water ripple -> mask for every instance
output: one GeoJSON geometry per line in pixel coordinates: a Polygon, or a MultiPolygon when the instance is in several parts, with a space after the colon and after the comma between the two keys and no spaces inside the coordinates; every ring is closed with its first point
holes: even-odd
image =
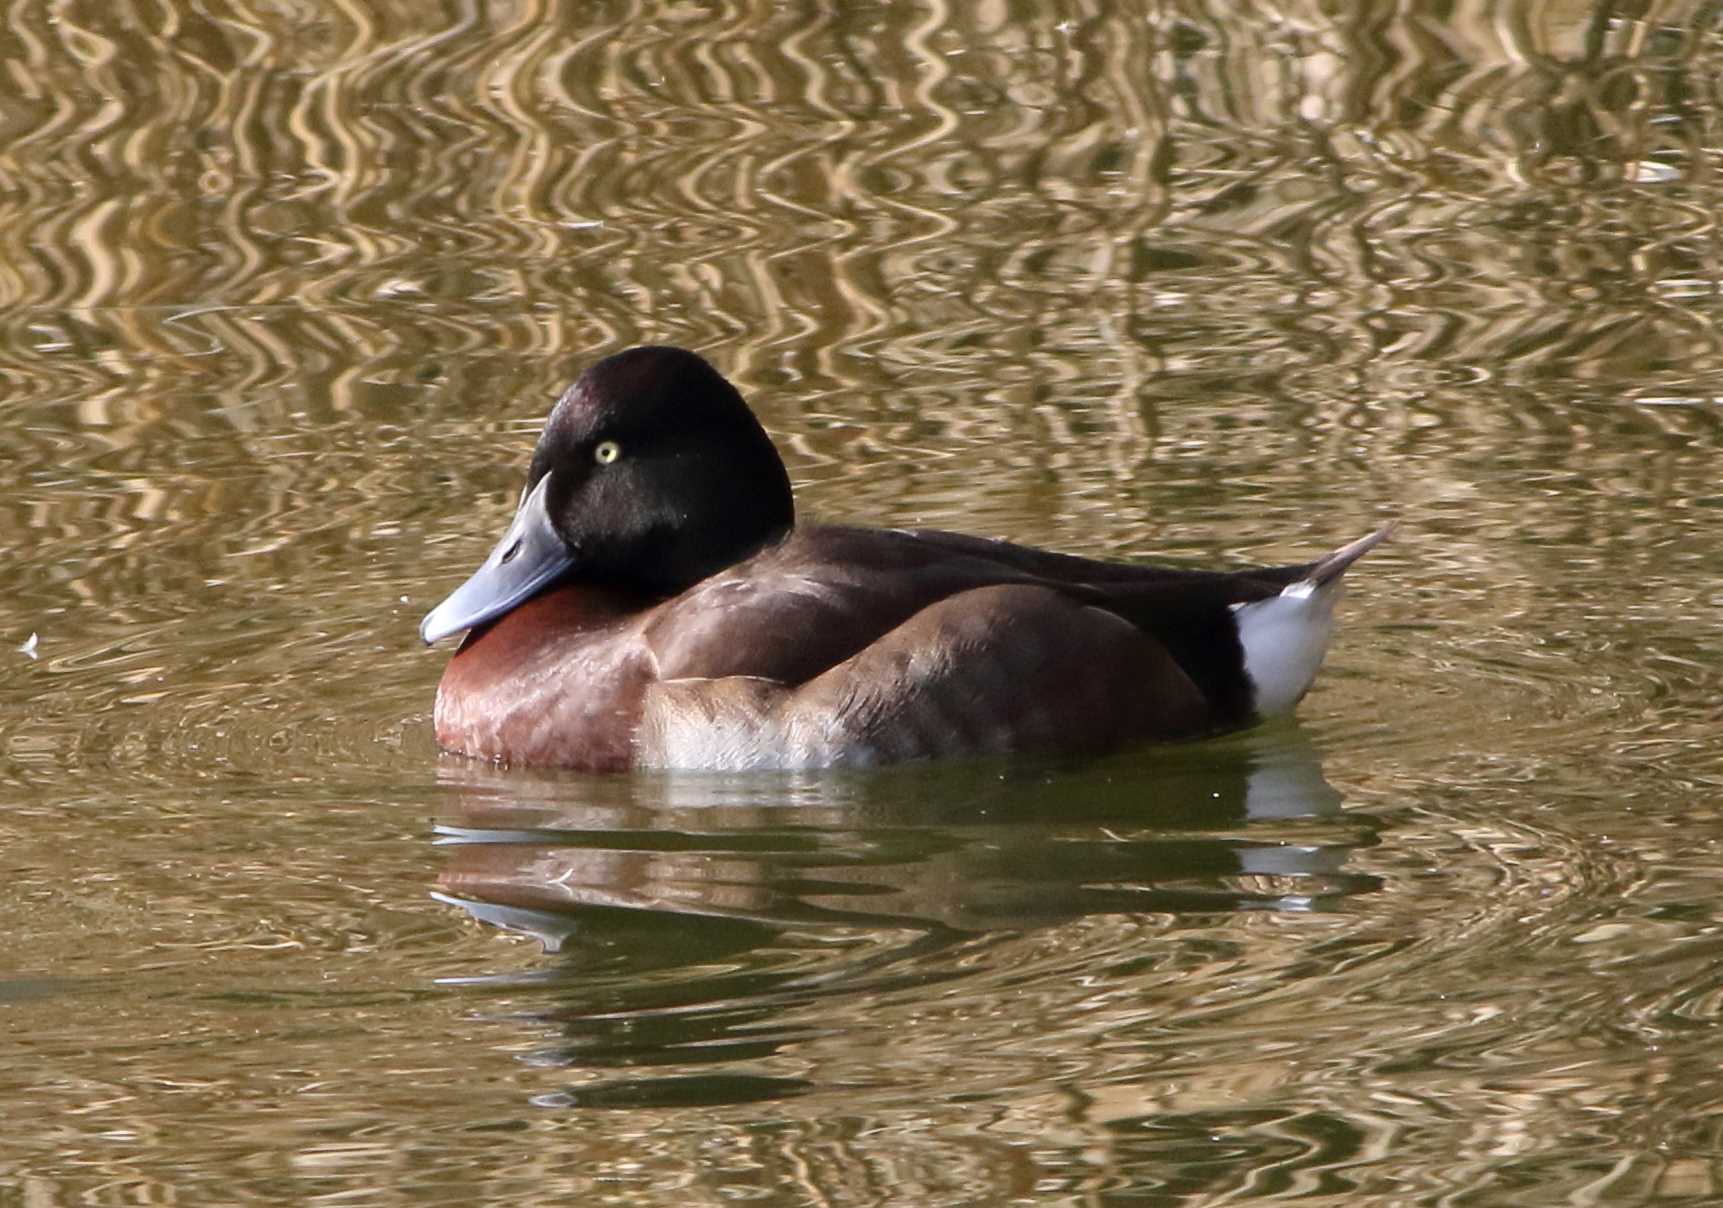
{"type": "Polygon", "coordinates": [[[1547,1202],[1714,1196],[1718,726],[1719,195],[1720,55],[1711,9],[1416,4],[1378,14],[1293,2],[1266,22],[1225,4],[888,7],[629,3],[49,6],[6,5],[7,104],[0,111],[0,360],[7,478],[0,505],[0,780],[8,789],[10,1094],[36,1187],[165,1201],[193,1168],[262,1203],[386,1187],[431,1198],[817,1199],[1486,1202],[1531,1186],[1547,1202]],[[1372,557],[1300,730],[1321,767],[1253,799],[1246,783],[1284,732],[1043,776],[993,769],[772,785],[503,780],[433,755],[426,714],[442,656],[418,649],[412,625],[507,516],[535,425],[571,372],[601,353],[650,338],[700,347],[742,386],[784,445],[808,516],[963,527],[1086,553],[1224,563],[1291,560],[1401,515],[1402,537],[1372,557]],[[427,853],[419,820],[436,811],[449,841],[427,853]],[[543,935],[552,954],[470,918],[543,935]]]}

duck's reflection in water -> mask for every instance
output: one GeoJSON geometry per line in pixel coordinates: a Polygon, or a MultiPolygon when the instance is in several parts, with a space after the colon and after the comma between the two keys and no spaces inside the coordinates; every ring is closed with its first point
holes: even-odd
{"type": "Polygon", "coordinates": [[[841,1010],[833,996],[930,985],[965,975],[993,940],[1092,916],[1319,910],[1376,882],[1345,868],[1349,852],[1372,838],[1369,824],[1341,817],[1339,794],[1324,780],[1316,753],[1298,729],[1286,727],[1209,744],[1157,749],[1078,768],[1007,764],[915,767],[862,774],[622,777],[533,776],[451,761],[443,771],[452,792],[438,831],[447,856],[435,894],[488,923],[531,934],[558,956],[535,974],[451,979],[516,992],[531,984],[552,996],[530,1012],[541,1023],[556,1021],[566,1039],[538,1060],[591,1068],[731,1063],[722,1073],[582,1086],[569,1101],[634,1104],[773,1097],[805,1088],[734,1064],[759,1059],[822,1029],[810,1002],[841,1010]]]}

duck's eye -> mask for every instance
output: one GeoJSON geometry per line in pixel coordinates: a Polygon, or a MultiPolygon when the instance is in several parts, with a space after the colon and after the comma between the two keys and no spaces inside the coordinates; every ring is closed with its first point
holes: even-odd
{"type": "Polygon", "coordinates": [[[601,465],[610,465],[619,459],[622,451],[620,446],[616,441],[608,440],[598,443],[594,448],[593,455],[596,462],[601,465]]]}

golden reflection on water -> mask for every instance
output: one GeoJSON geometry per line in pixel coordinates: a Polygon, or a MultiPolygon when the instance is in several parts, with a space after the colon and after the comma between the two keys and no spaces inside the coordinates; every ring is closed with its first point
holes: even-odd
{"type": "Polygon", "coordinates": [[[1701,4],[1121,4],[860,6],[243,2],[112,4],[8,5],[0,34],[0,449],[0,766],[11,929],[0,987],[14,1045],[0,1176],[42,1203],[101,1194],[278,1201],[367,1189],[381,1199],[995,1203],[1009,1200],[1491,1202],[1524,1185],[1548,1202],[1717,1196],[1715,887],[1723,867],[1719,567],[1718,178],[1723,29],[1701,4]],[[1301,731],[1320,793],[1277,815],[1192,813],[1202,793],[1232,794],[1262,749],[1204,749],[1180,798],[1161,759],[998,787],[983,774],[750,792],[747,803],[653,799],[653,785],[472,778],[434,757],[424,723],[441,658],[413,648],[416,617],[476,556],[511,503],[535,426],[565,378],[593,356],[648,339],[703,349],[759,403],[813,515],[962,527],[1088,553],[1289,559],[1401,515],[1402,538],[1372,561],[1301,731]],[[562,951],[550,956],[424,896],[431,885],[468,903],[551,909],[562,951]],[[431,851],[427,817],[472,839],[431,851]]]}

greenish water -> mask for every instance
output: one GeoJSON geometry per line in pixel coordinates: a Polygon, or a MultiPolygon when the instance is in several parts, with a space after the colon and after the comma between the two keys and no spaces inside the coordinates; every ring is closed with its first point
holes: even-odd
{"type": "Polygon", "coordinates": [[[895,1204],[1711,1204],[1723,1199],[1723,703],[1723,344],[1719,340],[1723,23],[1713,6],[1572,4],[876,6],[234,3],[12,5],[0,43],[0,909],[0,1204],[267,1203],[895,1204]],[[850,775],[604,778],[500,772],[436,754],[428,714],[445,654],[417,644],[416,620],[480,558],[511,509],[536,427],[559,388],[592,358],[647,339],[698,347],[744,389],[783,448],[807,516],[949,527],[1091,554],[1228,564],[1302,559],[1399,516],[1402,533],[1355,571],[1337,646],[1297,725],[1075,767],[1007,762],[850,775]]]}

